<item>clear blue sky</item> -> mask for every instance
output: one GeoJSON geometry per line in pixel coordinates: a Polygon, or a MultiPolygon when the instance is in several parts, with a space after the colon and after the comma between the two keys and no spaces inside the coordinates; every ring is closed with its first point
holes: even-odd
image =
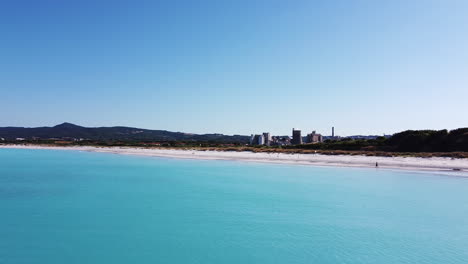
{"type": "Polygon", "coordinates": [[[104,126],[121,125],[197,133],[216,132],[231,134],[248,134],[269,131],[275,134],[289,134],[293,126],[308,132],[314,129],[328,136],[333,125],[339,135],[392,133],[407,129],[450,129],[468,126],[468,1],[413,0],[385,1],[287,1],[281,0],[255,1],[251,0],[221,1],[126,1],[2,0],[0,6],[0,126],[50,126],[67,121],[86,126],[104,126]]]}

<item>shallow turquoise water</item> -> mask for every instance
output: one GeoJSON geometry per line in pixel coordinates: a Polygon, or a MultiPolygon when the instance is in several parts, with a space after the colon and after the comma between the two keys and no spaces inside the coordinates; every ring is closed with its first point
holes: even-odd
{"type": "Polygon", "coordinates": [[[468,178],[368,169],[326,168],[259,164],[224,161],[205,161],[134,157],[117,155],[68,151],[0,149],[0,263],[114,263],[367,263],[468,263],[468,178]]]}

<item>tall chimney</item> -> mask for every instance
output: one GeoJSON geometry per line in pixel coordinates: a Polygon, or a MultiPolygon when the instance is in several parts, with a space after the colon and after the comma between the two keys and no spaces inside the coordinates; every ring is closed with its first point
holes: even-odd
{"type": "Polygon", "coordinates": [[[334,127],[332,127],[332,137],[334,137],[334,127]]]}

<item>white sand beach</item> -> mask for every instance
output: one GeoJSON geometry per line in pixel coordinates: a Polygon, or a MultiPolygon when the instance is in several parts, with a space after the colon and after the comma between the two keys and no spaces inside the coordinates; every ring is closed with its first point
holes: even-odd
{"type": "Polygon", "coordinates": [[[358,167],[375,168],[375,164],[378,163],[378,168],[389,169],[400,169],[422,171],[436,171],[455,172],[461,175],[467,175],[468,171],[468,159],[458,159],[438,157],[427,158],[407,157],[383,157],[340,155],[306,154],[270,153],[239,152],[231,151],[214,151],[184,150],[153,148],[119,147],[95,147],[87,146],[79,147],[75,146],[71,147],[43,146],[29,145],[0,145],[0,148],[33,149],[47,149],[64,150],[85,151],[106,153],[173,158],[213,160],[231,160],[251,162],[290,164],[306,165],[325,166],[358,167]]]}

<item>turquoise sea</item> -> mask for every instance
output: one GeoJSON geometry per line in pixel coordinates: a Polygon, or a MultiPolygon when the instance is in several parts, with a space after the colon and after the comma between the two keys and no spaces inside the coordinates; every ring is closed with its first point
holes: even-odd
{"type": "Polygon", "coordinates": [[[209,161],[154,158],[60,150],[36,150],[0,149],[0,263],[12,264],[119,263],[322,263],[385,264],[406,263],[433,264],[468,263],[468,178],[422,173],[369,169],[335,168],[247,163],[232,161],[209,161]]]}

